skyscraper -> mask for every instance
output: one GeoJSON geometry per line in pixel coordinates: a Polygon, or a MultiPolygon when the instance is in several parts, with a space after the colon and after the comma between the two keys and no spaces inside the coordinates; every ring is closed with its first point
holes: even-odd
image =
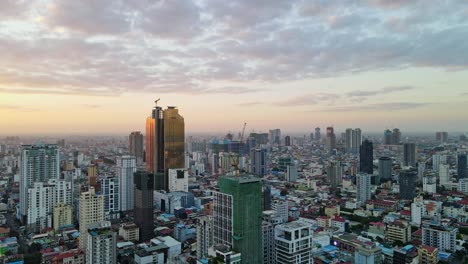
{"type": "Polygon", "coordinates": [[[384,136],[383,143],[385,145],[391,145],[392,143],[393,138],[393,134],[391,130],[386,129],[384,132],[384,136]]]}
{"type": "Polygon", "coordinates": [[[98,168],[96,164],[93,164],[89,165],[87,170],[88,176],[88,185],[89,187],[93,187],[95,190],[99,190],[98,177],[98,168]]]}
{"type": "Polygon", "coordinates": [[[360,148],[360,171],[371,175],[373,174],[373,146],[372,142],[366,139],[362,144],[360,148]]]}
{"type": "Polygon", "coordinates": [[[416,165],[416,147],[415,143],[404,143],[404,149],[403,166],[408,166],[415,167],[416,165]]]}
{"type": "Polygon", "coordinates": [[[392,134],[392,144],[394,144],[395,145],[400,143],[401,141],[401,132],[398,128],[394,128],[392,134]]]}
{"type": "Polygon", "coordinates": [[[155,178],[154,182],[156,190],[168,190],[168,169],[181,169],[185,168],[185,128],[184,119],[179,113],[176,107],[170,106],[165,110],[156,105],[152,111],[151,116],[147,118],[146,125],[146,171],[154,174],[155,178]]]}
{"type": "Polygon", "coordinates": [[[467,158],[467,154],[465,153],[460,153],[462,154],[458,154],[458,157],[457,162],[458,160],[457,167],[458,179],[466,178],[468,177],[467,158]]]}
{"type": "Polygon", "coordinates": [[[122,156],[116,158],[116,165],[115,169],[116,171],[116,175],[118,179],[120,188],[120,206],[122,211],[128,211],[133,210],[134,206],[134,174],[136,171],[136,158],[132,156],[122,156]]]}
{"type": "Polygon", "coordinates": [[[314,137],[316,141],[320,141],[321,139],[321,131],[320,127],[316,127],[315,130],[315,137],[314,137]]]}
{"type": "Polygon", "coordinates": [[[365,205],[367,201],[371,199],[371,179],[372,175],[364,173],[359,173],[356,175],[357,195],[357,202],[360,206],[365,205]]]}
{"type": "Polygon", "coordinates": [[[358,153],[359,149],[362,143],[362,133],[360,128],[353,129],[349,128],[348,128],[345,133],[345,138],[346,152],[355,154],[358,153]]]}
{"type": "Polygon", "coordinates": [[[417,172],[418,171],[413,168],[412,168],[400,171],[399,179],[400,193],[400,199],[407,200],[412,200],[414,199],[416,186],[417,172]]]}
{"type": "Polygon", "coordinates": [[[242,263],[263,263],[262,232],[262,185],[259,179],[253,176],[243,175],[235,177],[222,176],[218,179],[219,192],[214,193],[214,210],[213,214],[214,224],[214,245],[222,244],[231,247],[234,251],[242,253],[242,263]]]}
{"type": "Polygon", "coordinates": [[[98,222],[104,221],[104,197],[101,195],[96,195],[94,187],[90,187],[88,192],[81,193],[79,203],[79,228],[80,234],[79,245],[82,250],[86,250],[87,246],[87,240],[88,236],[87,233],[89,225],[98,222]]]}
{"type": "Polygon", "coordinates": [[[131,155],[136,157],[138,161],[140,165],[142,161],[143,163],[143,156],[144,152],[143,145],[143,134],[139,131],[133,131],[129,136],[129,151],[131,155]]]}
{"type": "Polygon", "coordinates": [[[343,169],[340,162],[338,161],[332,161],[327,167],[327,175],[328,179],[332,186],[334,188],[338,187],[342,182],[342,177],[343,169]]]}
{"type": "Polygon", "coordinates": [[[102,180],[102,194],[104,197],[104,214],[106,220],[111,220],[120,218],[121,205],[120,194],[121,194],[120,190],[119,179],[116,177],[107,177],[102,180]]]}
{"type": "Polygon", "coordinates": [[[34,145],[23,145],[22,147],[19,165],[21,177],[20,180],[20,218],[23,223],[27,223],[28,210],[32,210],[36,209],[36,203],[30,203],[28,192],[29,189],[34,187],[34,183],[39,182],[47,183],[49,179],[58,179],[60,174],[60,160],[57,145],[47,144],[38,144],[34,145]]]}
{"type": "Polygon", "coordinates": [[[291,146],[291,138],[289,135],[285,137],[285,143],[284,141],[285,146],[291,146]]]}
{"type": "Polygon", "coordinates": [[[154,238],[153,223],[153,205],[154,175],[146,172],[141,171],[137,171],[134,176],[135,184],[135,197],[134,216],[134,220],[135,224],[139,227],[140,231],[140,241],[147,241],[154,238]]]}
{"type": "Polygon", "coordinates": [[[271,144],[280,144],[281,142],[281,130],[279,129],[274,129],[269,131],[269,139],[271,144]]]}
{"type": "Polygon", "coordinates": [[[203,216],[198,219],[197,226],[197,259],[201,259],[204,257],[208,256],[208,248],[212,246],[213,246],[213,220],[212,216],[203,216]]]}
{"type": "Polygon", "coordinates": [[[116,232],[112,230],[110,222],[106,221],[93,223],[89,225],[86,233],[87,237],[86,256],[86,263],[117,263],[117,236],[116,232]]]}
{"type": "Polygon", "coordinates": [[[251,168],[250,172],[254,174],[260,175],[264,175],[268,173],[267,149],[256,148],[258,149],[252,149],[250,153],[251,163],[251,168]]]}
{"type": "Polygon", "coordinates": [[[393,162],[391,158],[387,157],[381,157],[380,159],[379,157],[378,169],[379,179],[382,180],[391,180],[392,178],[392,166],[393,162]]]}
{"type": "Polygon", "coordinates": [[[446,132],[436,132],[436,141],[441,142],[439,143],[444,143],[448,141],[448,133],[446,132]]]}
{"type": "Polygon", "coordinates": [[[326,145],[328,150],[330,151],[336,148],[336,136],[334,132],[334,128],[332,127],[327,127],[326,138],[326,145]]]}

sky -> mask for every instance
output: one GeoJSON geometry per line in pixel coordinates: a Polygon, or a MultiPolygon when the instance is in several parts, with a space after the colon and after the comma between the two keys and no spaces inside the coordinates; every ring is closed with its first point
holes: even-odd
{"type": "Polygon", "coordinates": [[[239,131],[245,121],[248,131],[265,131],[277,127],[287,132],[308,132],[317,127],[334,126],[336,131],[358,126],[364,131],[382,131],[387,128],[399,127],[403,131],[468,131],[468,1],[458,0],[286,0],[80,0],[1,0],[0,8],[0,134],[47,134],[128,133],[135,130],[144,130],[145,120],[150,113],[156,99],[161,98],[160,106],[178,106],[185,119],[187,132],[210,132],[239,131]]]}

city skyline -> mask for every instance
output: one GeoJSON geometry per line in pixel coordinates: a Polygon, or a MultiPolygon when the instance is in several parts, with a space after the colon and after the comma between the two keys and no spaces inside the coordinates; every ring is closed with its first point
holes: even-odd
{"type": "Polygon", "coordinates": [[[266,5],[249,1],[235,1],[230,5],[218,5],[210,0],[157,2],[140,5],[131,1],[68,1],[40,0],[33,3],[10,1],[0,3],[0,48],[8,51],[0,62],[0,119],[2,123],[2,134],[62,132],[66,134],[95,133],[124,133],[135,130],[144,131],[144,120],[154,99],[162,97],[162,104],[179,106],[183,110],[188,132],[235,131],[245,121],[254,129],[265,131],[275,126],[293,132],[310,131],[317,126],[339,125],[338,130],[359,126],[365,131],[380,131],[386,128],[398,127],[405,131],[439,130],[465,132],[467,118],[463,115],[468,101],[468,94],[464,85],[468,80],[466,40],[468,36],[466,14],[468,10],[460,1],[446,1],[426,5],[421,1],[352,1],[345,4],[337,1],[272,1],[266,5]],[[161,25],[172,17],[184,17],[171,24],[171,31],[161,25]]]}

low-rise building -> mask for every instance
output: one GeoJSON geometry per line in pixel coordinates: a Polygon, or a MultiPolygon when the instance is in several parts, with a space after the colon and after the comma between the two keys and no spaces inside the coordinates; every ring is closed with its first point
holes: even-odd
{"type": "Polygon", "coordinates": [[[119,229],[119,236],[120,236],[126,241],[139,241],[139,229],[137,225],[133,223],[122,223],[119,229]]]}

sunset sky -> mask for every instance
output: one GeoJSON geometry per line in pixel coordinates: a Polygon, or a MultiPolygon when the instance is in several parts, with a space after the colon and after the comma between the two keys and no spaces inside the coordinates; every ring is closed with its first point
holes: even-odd
{"type": "Polygon", "coordinates": [[[263,131],[277,127],[287,132],[307,132],[318,126],[334,125],[338,133],[348,127],[360,127],[365,131],[382,131],[386,128],[398,127],[405,131],[468,131],[468,0],[442,0],[438,1],[416,0],[241,0],[237,1],[203,0],[81,0],[40,0],[32,1],[0,0],[0,134],[127,133],[134,130],[144,130],[145,118],[150,114],[154,99],[161,98],[160,105],[176,105],[184,117],[187,132],[238,131],[246,120],[249,130],[263,131]]]}

